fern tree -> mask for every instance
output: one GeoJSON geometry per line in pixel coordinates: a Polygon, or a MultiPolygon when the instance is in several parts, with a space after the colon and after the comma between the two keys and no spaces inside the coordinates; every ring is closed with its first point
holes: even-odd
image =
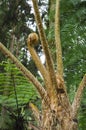
{"type": "Polygon", "coordinates": [[[28,36],[27,42],[28,48],[34,61],[42,76],[44,81],[44,87],[31,73],[31,72],[26,69],[11,52],[1,43],[0,44],[0,49],[7,57],[11,59],[27,78],[29,80],[32,82],[38,91],[41,97],[42,103],[42,111],[40,112],[36,106],[34,104],[30,103],[30,107],[31,107],[35,117],[38,123],[38,125],[37,129],[40,130],[78,130],[78,125],[77,118],[78,112],[80,105],[81,98],[83,90],[86,85],[86,74],[84,75],[82,80],[79,85],[72,104],[70,103],[67,92],[65,82],[64,83],[63,70],[62,52],[61,45],[60,33],[59,14],[59,8],[60,4],[59,0],[56,0],[55,20],[55,35],[56,53],[57,67],[56,71],[54,68],[54,64],[51,55],[48,45],[47,39],[44,31],[40,15],[38,7],[38,4],[36,0],[32,0],[34,10],[35,14],[35,17],[39,33],[40,39],[44,53],[46,61],[46,66],[43,65],[40,60],[34,48],[34,47],[37,42],[38,38],[37,34],[33,33],[28,36]]]}
{"type": "Polygon", "coordinates": [[[3,72],[0,73],[0,108],[1,112],[0,117],[0,129],[7,130],[21,130],[19,129],[23,130],[28,127],[27,126],[28,120],[30,123],[32,119],[31,113],[30,115],[29,111],[26,115],[26,109],[30,108],[28,106],[28,105],[30,101],[33,101],[38,99],[38,97],[35,89],[32,84],[25,79],[25,78],[16,66],[9,60],[5,61],[4,60],[1,64],[0,62],[0,68],[3,68],[3,72]],[[27,116],[28,114],[28,118],[27,116]],[[30,118],[30,121],[29,120],[30,118]]]}

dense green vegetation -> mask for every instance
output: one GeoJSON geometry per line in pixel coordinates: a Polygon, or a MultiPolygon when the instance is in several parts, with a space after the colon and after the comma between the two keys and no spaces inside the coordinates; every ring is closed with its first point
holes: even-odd
{"type": "MultiPolygon", "coordinates": [[[[68,0],[70,1],[63,0],[65,1],[61,1],[61,11],[60,15],[61,29],[61,38],[63,54],[64,70],[64,76],[68,87],[68,91],[71,102],[72,102],[77,86],[80,82],[83,76],[86,72],[86,42],[85,44],[86,36],[86,1],[84,0],[83,1],[79,0],[68,0]]],[[[34,87],[31,83],[27,81],[21,73],[10,60],[6,59],[2,53],[0,53],[0,129],[3,130],[15,130],[17,127],[17,120],[18,118],[20,122],[23,115],[24,120],[21,121],[31,122],[34,123],[34,120],[31,113],[29,106],[28,107],[29,102],[33,102],[37,104],[38,105],[40,109],[40,98],[36,91],[34,87]]],[[[38,77],[39,81],[39,75],[36,67],[32,59],[29,55],[29,53],[26,46],[26,39],[28,34],[33,31],[38,32],[36,26],[32,9],[31,1],[29,0],[28,2],[24,0],[1,0],[0,3],[0,42],[2,42],[14,55],[18,57],[18,58],[33,74],[38,77]]],[[[50,20],[52,21],[54,14],[49,14],[48,9],[49,9],[49,5],[48,1],[44,0],[39,0],[39,6],[40,8],[46,34],[48,33],[48,37],[46,38],[50,39],[50,43],[54,38],[54,30],[53,28],[49,28],[48,29],[50,20]]],[[[79,118],[79,122],[80,130],[85,130],[86,126],[86,89],[85,89],[80,110],[79,118]]],[[[40,45],[36,47],[38,53],[40,57],[42,53],[41,47],[40,45]]],[[[55,47],[52,47],[52,44],[50,44],[50,47],[53,55],[55,51],[55,47]]],[[[22,130],[25,128],[27,123],[25,124],[24,122],[24,126],[21,126],[22,130]]]]}

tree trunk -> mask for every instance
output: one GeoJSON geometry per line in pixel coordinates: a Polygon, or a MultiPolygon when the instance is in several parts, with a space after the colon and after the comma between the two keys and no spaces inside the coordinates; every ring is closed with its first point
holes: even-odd
{"type": "Polygon", "coordinates": [[[39,126],[40,130],[78,130],[78,125],[77,116],[75,119],[72,114],[73,114],[73,110],[71,106],[70,108],[70,104],[68,104],[68,102],[66,100],[66,94],[64,93],[60,94],[58,96],[58,108],[57,105],[54,104],[54,100],[52,104],[51,102],[50,105],[47,105],[43,100],[42,103],[42,114],[40,119],[39,126]]]}
{"type": "Polygon", "coordinates": [[[75,120],[71,119],[68,118],[70,117],[64,117],[66,118],[62,117],[64,119],[58,120],[58,117],[54,111],[48,110],[48,111],[45,116],[44,114],[43,117],[44,118],[42,122],[42,126],[40,130],[78,130],[78,125],[76,119],[75,120]]]}

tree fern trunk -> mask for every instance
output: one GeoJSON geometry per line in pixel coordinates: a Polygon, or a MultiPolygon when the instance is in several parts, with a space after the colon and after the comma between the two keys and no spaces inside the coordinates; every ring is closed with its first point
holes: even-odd
{"type": "Polygon", "coordinates": [[[40,130],[78,130],[78,124],[76,119],[70,119],[70,117],[65,117],[64,119],[63,115],[61,115],[62,119],[60,120],[58,117],[58,113],[57,113],[53,110],[52,112],[49,108],[48,111],[46,109],[44,114],[43,112],[43,115],[42,119],[43,119],[41,122],[42,126],[41,124],[40,130]]]}

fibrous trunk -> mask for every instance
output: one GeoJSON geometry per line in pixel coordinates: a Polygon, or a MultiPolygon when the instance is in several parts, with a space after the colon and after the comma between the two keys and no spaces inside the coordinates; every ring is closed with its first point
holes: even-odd
{"type": "Polygon", "coordinates": [[[62,110],[60,106],[57,108],[57,112],[56,110],[53,110],[49,108],[44,106],[42,115],[43,115],[41,118],[40,125],[39,123],[40,127],[39,126],[40,130],[78,130],[78,126],[77,119],[73,119],[72,117],[72,113],[68,112],[70,113],[66,112],[66,110],[62,110]]]}

